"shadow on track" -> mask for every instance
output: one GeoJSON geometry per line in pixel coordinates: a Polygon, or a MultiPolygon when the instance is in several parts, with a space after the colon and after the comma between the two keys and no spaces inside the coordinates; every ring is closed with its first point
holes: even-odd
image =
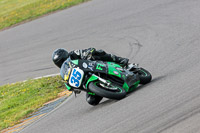
{"type": "MultiPolygon", "coordinates": [[[[99,109],[100,108],[105,107],[111,105],[120,101],[120,100],[117,100],[107,99],[101,102],[97,105],[95,106],[91,106],[90,110],[89,108],[87,112],[92,112],[99,109]]],[[[127,93],[126,97],[122,99],[121,100],[122,100],[128,97],[133,94],[135,94],[133,93],[143,88],[145,88],[160,80],[164,79],[166,76],[158,76],[160,77],[153,78],[151,82],[147,84],[143,85],[141,85],[131,92],[127,93]]]]}
{"type": "MultiPolygon", "coordinates": [[[[151,82],[147,84],[143,85],[141,85],[134,90],[126,94],[128,95],[124,98],[126,98],[131,95],[135,92],[143,88],[147,87],[160,80],[166,77],[167,76],[158,76],[160,77],[153,78],[151,82]]],[[[121,100],[117,100],[108,99],[100,103],[96,106],[95,107],[95,108],[99,108],[100,107],[109,105],[117,102],[121,100]]],[[[124,99],[120,99],[122,100],[124,99]]]]}
{"type": "Polygon", "coordinates": [[[134,90],[130,92],[128,92],[125,98],[131,95],[135,92],[143,88],[147,87],[160,80],[166,77],[167,76],[158,76],[160,77],[153,78],[150,83],[143,85],[141,85],[134,90]]]}

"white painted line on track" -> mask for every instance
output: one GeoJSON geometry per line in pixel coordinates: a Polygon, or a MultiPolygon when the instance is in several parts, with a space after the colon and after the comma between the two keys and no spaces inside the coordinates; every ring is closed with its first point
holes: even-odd
{"type": "MultiPolygon", "coordinates": [[[[52,74],[38,77],[32,79],[40,79],[46,77],[51,77],[60,75],[60,73],[55,73],[57,74],[52,74]]],[[[26,82],[28,80],[24,80],[22,81],[16,81],[19,82],[26,82]]],[[[10,84],[15,84],[16,82],[12,83],[10,84]]]]}
{"type": "Polygon", "coordinates": [[[58,74],[52,74],[44,76],[37,77],[33,79],[38,79],[46,77],[51,77],[59,75],[61,73],[56,73],[58,74]]]}

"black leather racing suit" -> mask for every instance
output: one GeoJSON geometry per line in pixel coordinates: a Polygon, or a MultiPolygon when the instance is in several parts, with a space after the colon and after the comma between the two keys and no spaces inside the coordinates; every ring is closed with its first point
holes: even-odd
{"type": "Polygon", "coordinates": [[[115,55],[106,53],[105,51],[101,50],[97,50],[94,48],[87,48],[89,49],[79,50],[75,50],[70,52],[69,55],[71,58],[72,59],[82,59],[95,60],[108,61],[115,62],[122,65],[127,65],[129,60],[126,58],[119,57],[115,55]]]}
{"type": "MultiPolygon", "coordinates": [[[[115,62],[122,65],[122,66],[126,66],[128,63],[129,59],[116,56],[116,55],[106,53],[105,51],[101,50],[97,50],[94,48],[87,48],[89,49],[79,50],[75,50],[70,52],[69,55],[72,60],[78,59],[82,59],[95,60],[108,61],[115,62]]],[[[98,104],[102,99],[102,97],[95,95],[91,95],[86,93],[86,100],[89,104],[94,105],[98,104]]]]}

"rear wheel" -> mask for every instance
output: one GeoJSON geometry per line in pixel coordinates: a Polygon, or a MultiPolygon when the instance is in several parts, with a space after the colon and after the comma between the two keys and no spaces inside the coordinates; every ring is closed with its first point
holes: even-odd
{"type": "Polygon", "coordinates": [[[126,92],[123,88],[116,85],[112,83],[109,86],[105,84],[100,82],[101,81],[94,81],[96,82],[91,82],[89,85],[89,90],[98,95],[102,97],[106,97],[106,98],[119,100],[125,97],[126,96],[126,92]]]}
{"type": "Polygon", "coordinates": [[[151,72],[149,72],[143,68],[140,68],[140,70],[138,70],[138,74],[140,79],[140,84],[146,84],[150,82],[152,78],[151,74],[149,73],[151,72]]]}

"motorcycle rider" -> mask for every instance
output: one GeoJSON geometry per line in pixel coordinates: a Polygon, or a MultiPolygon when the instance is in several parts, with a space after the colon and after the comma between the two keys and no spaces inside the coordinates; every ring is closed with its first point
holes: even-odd
{"type": "MultiPolygon", "coordinates": [[[[56,50],[55,50],[52,55],[52,59],[55,65],[61,68],[62,65],[66,59],[70,57],[73,60],[80,59],[95,60],[108,61],[117,63],[123,66],[127,66],[128,64],[129,59],[116,56],[116,55],[106,53],[105,51],[101,50],[96,50],[95,48],[91,48],[80,50],[75,50],[68,53],[67,50],[63,49],[64,48],[60,48],[56,50]]],[[[93,105],[97,105],[102,99],[102,97],[95,95],[91,95],[87,93],[86,94],[86,100],[89,104],[93,105]]]]}

